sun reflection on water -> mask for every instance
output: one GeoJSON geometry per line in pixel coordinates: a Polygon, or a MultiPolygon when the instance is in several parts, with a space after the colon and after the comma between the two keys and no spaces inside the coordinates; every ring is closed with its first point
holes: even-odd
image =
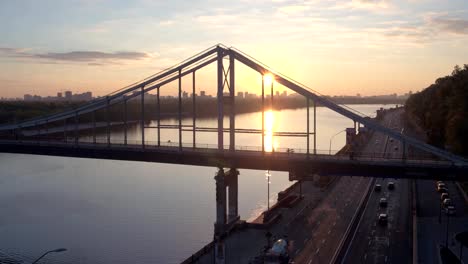
{"type": "Polygon", "coordinates": [[[276,113],[271,110],[267,110],[269,111],[265,111],[265,122],[264,126],[265,128],[264,135],[265,151],[267,152],[271,152],[276,151],[274,150],[278,148],[278,143],[277,139],[272,135],[275,131],[275,114],[276,113]]]}

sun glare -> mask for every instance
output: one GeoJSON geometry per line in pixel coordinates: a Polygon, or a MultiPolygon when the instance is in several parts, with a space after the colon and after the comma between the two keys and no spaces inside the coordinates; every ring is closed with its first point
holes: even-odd
{"type": "Polygon", "coordinates": [[[269,73],[268,73],[263,76],[264,80],[264,85],[266,86],[270,86],[274,80],[273,75],[269,73]]]}

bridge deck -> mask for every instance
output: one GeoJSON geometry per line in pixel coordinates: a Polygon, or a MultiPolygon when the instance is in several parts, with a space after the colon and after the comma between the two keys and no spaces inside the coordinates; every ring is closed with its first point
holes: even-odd
{"type": "Polygon", "coordinates": [[[257,150],[249,150],[237,149],[233,151],[226,149],[222,151],[212,148],[201,148],[170,146],[162,146],[131,144],[84,143],[49,141],[26,141],[0,140],[0,152],[90,158],[120,160],[154,162],[217,167],[230,167],[242,169],[289,171],[291,180],[309,180],[315,175],[340,175],[403,178],[446,179],[461,179],[468,171],[467,167],[453,164],[452,162],[431,160],[416,160],[412,159],[404,160],[360,155],[352,158],[348,155],[332,155],[283,152],[264,152],[257,150]]]}

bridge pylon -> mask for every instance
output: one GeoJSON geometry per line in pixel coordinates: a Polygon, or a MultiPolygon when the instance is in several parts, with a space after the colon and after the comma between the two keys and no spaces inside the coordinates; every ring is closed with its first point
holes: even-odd
{"type": "Polygon", "coordinates": [[[217,237],[221,236],[233,225],[240,219],[238,212],[238,178],[239,172],[237,169],[233,168],[225,172],[223,168],[218,168],[218,172],[214,178],[216,182],[216,221],[214,225],[214,236],[217,237]],[[227,201],[227,187],[229,196],[227,201]]]}

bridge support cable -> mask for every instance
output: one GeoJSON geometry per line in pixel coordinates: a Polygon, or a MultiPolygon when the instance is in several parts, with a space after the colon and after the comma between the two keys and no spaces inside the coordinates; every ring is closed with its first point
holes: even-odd
{"type": "Polygon", "coordinates": [[[264,89],[265,77],[262,73],[262,128],[261,132],[262,142],[262,153],[264,156],[265,152],[265,131],[265,116],[264,112],[265,106],[265,93],[264,89]]]}
{"type": "Polygon", "coordinates": [[[178,125],[179,141],[179,151],[182,151],[182,82],[181,78],[182,78],[181,74],[181,70],[180,68],[178,75],[178,121],[179,127],[178,125]]]}
{"type": "Polygon", "coordinates": [[[128,134],[127,121],[128,117],[127,110],[128,112],[127,105],[127,98],[124,98],[123,102],[124,104],[124,145],[126,146],[128,142],[127,141],[127,136],[128,138],[127,132],[128,134]]]}
{"type": "MultiPolygon", "coordinates": [[[[273,87],[274,83],[274,76],[272,76],[271,79],[270,100],[270,110],[273,115],[274,113],[274,91],[273,87]]],[[[272,132],[271,141],[271,152],[275,152],[274,142],[274,138],[273,127],[271,127],[272,132]]]]}
{"type": "Polygon", "coordinates": [[[50,141],[49,128],[49,124],[47,119],[45,124],[46,128],[45,126],[46,131],[45,134],[47,138],[45,139],[48,141],[50,141]]]}
{"type": "Polygon", "coordinates": [[[195,79],[196,81],[195,75],[195,71],[193,71],[192,74],[192,125],[193,129],[192,134],[192,145],[195,150],[196,147],[196,105],[196,90],[195,79]]]}
{"type": "Polygon", "coordinates": [[[93,125],[92,130],[93,144],[96,144],[96,124],[95,111],[93,111],[92,114],[92,121],[93,125]]]}
{"type": "Polygon", "coordinates": [[[315,156],[317,154],[316,149],[317,151],[316,144],[317,140],[316,139],[317,130],[316,129],[316,102],[317,101],[313,100],[314,109],[313,113],[314,119],[314,154],[315,156]]]}
{"type": "Polygon", "coordinates": [[[236,113],[235,100],[235,68],[234,70],[235,61],[234,57],[231,53],[229,56],[229,83],[228,88],[229,86],[230,102],[230,149],[231,151],[235,151],[235,117],[236,113]]]}
{"type": "Polygon", "coordinates": [[[309,98],[306,98],[306,102],[307,116],[307,149],[307,158],[311,157],[310,156],[310,113],[309,115],[310,102],[309,98]]]}
{"type": "Polygon", "coordinates": [[[67,119],[64,119],[64,142],[67,143],[67,131],[68,129],[67,124],[68,126],[67,122],[67,119]]]}
{"type": "Polygon", "coordinates": [[[144,86],[142,86],[141,89],[141,115],[140,119],[141,123],[141,133],[142,147],[144,150],[145,146],[145,109],[145,100],[144,96],[145,92],[144,90],[144,86]]]}
{"type": "Polygon", "coordinates": [[[160,145],[160,125],[161,127],[160,120],[161,118],[160,114],[161,110],[160,109],[160,87],[157,87],[157,126],[158,124],[157,133],[157,142],[158,148],[160,145]]]}
{"type": "Polygon", "coordinates": [[[106,98],[106,118],[107,124],[106,129],[107,141],[107,145],[109,148],[111,144],[110,137],[110,113],[109,115],[110,102],[109,98],[106,98]]]}
{"type": "Polygon", "coordinates": [[[223,50],[219,49],[218,48],[217,67],[217,93],[218,127],[218,149],[219,151],[223,151],[224,147],[223,134],[223,119],[224,115],[223,98],[223,76],[224,78],[223,71],[223,50]]]}
{"type": "Polygon", "coordinates": [[[75,120],[74,124],[75,122],[74,129],[74,139],[75,145],[78,145],[78,136],[79,138],[78,131],[78,125],[79,127],[78,118],[78,112],[75,112],[75,115],[74,122],[75,120]]]}

